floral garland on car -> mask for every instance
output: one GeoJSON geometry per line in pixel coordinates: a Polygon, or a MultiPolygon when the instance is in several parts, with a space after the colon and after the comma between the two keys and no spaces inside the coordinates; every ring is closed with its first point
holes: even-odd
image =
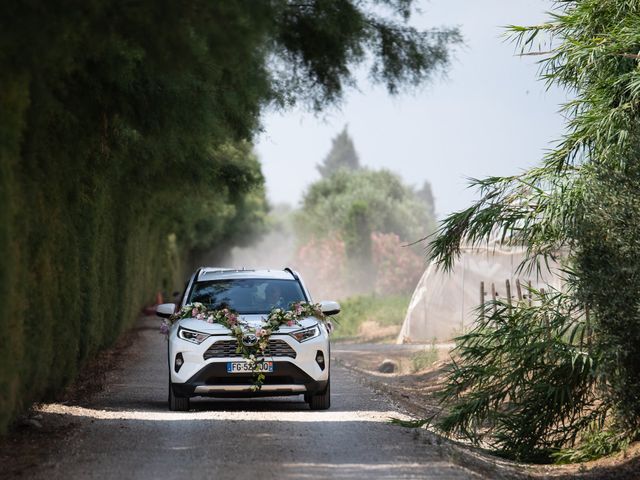
{"type": "Polygon", "coordinates": [[[168,335],[170,326],[180,319],[193,318],[211,323],[217,323],[229,329],[236,340],[236,353],[240,354],[248,363],[253,375],[252,391],[257,391],[261,389],[265,376],[260,370],[260,365],[269,344],[270,336],[283,325],[290,326],[299,325],[299,320],[308,317],[313,316],[322,321],[326,320],[320,304],[312,304],[305,302],[293,302],[288,310],[277,308],[272,309],[259,327],[253,327],[248,322],[241,320],[238,313],[228,308],[216,309],[208,309],[204,304],[197,302],[183,306],[183,307],[168,319],[163,319],[161,326],[161,333],[168,335]],[[248,334],[254,334],[258,340],[255,345],[244,345],[243,338],[248,334]]]}

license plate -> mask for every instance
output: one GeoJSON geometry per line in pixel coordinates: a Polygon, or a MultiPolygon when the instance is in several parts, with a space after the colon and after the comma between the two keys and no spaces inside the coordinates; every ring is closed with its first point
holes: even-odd
{"type": "MultiPolygon", "coordinates": [[[[245,362],[227,362],[227,373],[251,373],[255,371],[250,368],[249,363],[245,362]]],[[[256,371],[258,372],[265,373],[273,372],[273,362],[268,361],[258,363],[256,371]]]]}

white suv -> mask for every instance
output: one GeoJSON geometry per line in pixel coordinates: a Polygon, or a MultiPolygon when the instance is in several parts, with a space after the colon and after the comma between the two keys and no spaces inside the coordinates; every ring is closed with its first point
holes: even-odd
{"type": "MultiPolygon", "coordinates": [[[[306,316],[290,326],[282,325],[271,334],[260,368],[264,378],[259,389],[255,388],[253,372],[247,368],[247,362],[237,350],[237,340],[230,330],[219,323],[209,323],[205,320],[194,318],[182,318],[172,324],[168,332],[169,406],[170,410],[190,410],[190,397],[201,396],[230,397],[291,395],[303,394],[311,409],[328,409],[330,405],[330,349],[329,338],[331,323],[306,316]]],[[[179,307],[200,303],[211,309],[227,308],[237,313],[241,321],[255,328],[260,327],[273,308],[286,308],[294,302],[311,302],[311,298],[298,274],[291,269],[277,270],[244,270],[213,268],[200,268],[194,274],[187,285],[179,307]]],[[[157,315],[168,319],[177,309],[176,304],[162,304],[157,307],[157,315]]],[[[323,313],[328,316],[339,313],[340,307],[337,302],[321,302],[323,313]]],[[[255,335],[247,335],[242,338],[243,343],[256,341],[255,335]]]]}

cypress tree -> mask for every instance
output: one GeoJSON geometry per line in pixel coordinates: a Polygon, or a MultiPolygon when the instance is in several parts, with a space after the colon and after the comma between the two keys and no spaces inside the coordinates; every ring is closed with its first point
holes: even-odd
{"type": "Polygon", "coordinates": [[[356,170],[360,168],[359,158],[356,151],[352,140],[348,133],[346,124],[341,133],[332,139],[332,145],[331,149],[321,164],[316,167],[324,179],[329,177],[340,169],[351,170],[356,170]]]}

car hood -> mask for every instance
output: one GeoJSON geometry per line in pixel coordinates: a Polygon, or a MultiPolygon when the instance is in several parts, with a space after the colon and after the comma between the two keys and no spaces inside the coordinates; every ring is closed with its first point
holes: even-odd
{"type": "MultiPolygon", "coordinates": [[[[230,333],[230,330],[218,323],[209,323],[203,320],[199,320],[194,318],[186,318],[180,320],[176,323],[185,328],[186,328],[206,333],[217,334],[221,334],[230,333]]],[[[288,333],[296,331],[302,328],[308,328],[318,323],[318,320],[314,317],[307,317],[300,320],[299,325],[295,325],[291,327],[285,325],[281,326],[278,330],[279,333],[288,333]]],[[[253,327],[257,327],[261,325],[266,317],[266,315],[240,315],[240,319],[248,323],[253,327]]]]}

